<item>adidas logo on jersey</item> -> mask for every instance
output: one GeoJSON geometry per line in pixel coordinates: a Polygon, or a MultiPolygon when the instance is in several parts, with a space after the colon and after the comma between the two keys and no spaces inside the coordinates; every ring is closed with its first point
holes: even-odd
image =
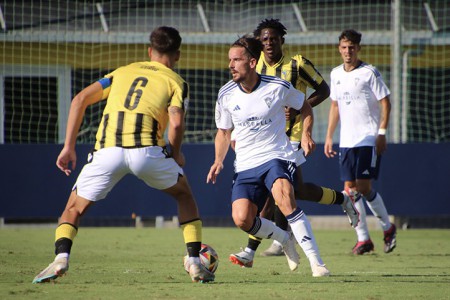
{"type": "Polygon", "coordinates": [[[370,173],[367,169],[363,172],[361,173],[364,175],[369,175],[370,173]]]}
{"type": "Polygon", "coordinates": [[[239,105],[236,105],[234,109],[233,110],[233,111],[237,111],[241,109],[240,108],[239,105]]]}

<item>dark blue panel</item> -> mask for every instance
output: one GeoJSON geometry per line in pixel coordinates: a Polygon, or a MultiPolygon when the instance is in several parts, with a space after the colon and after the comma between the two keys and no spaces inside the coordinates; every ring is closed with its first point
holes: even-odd
{"type": "MultiPolygon", "coordinates": [[[[90,149],[91,145],[81,145],[77,146],[78,156],[77,170],[68,178],[55,167],[56,158],[62,148],[62,145],[0,145],[0,217],[16,218],[27,217],[58,217],[63,209],[70,191],[90,149]]],[[[389,145],[387,154],[383,157],[380,180],[374,186],[384,198],[389,214],[406,216],[437,215],[450,215],[450,142],[439,144],[423,144],[389,145]]],[[[225,168],[219,176],[218,182],[214,185],[206,183],[206,177],[214,158],[214,146],[210,144],[183,145],[183,150],[187,159],[187,163],[184,169],[198,202],[201,214],[206,217],[222,217],[231,215],[230,190],[233,171],[233,153],[229,152],[225,164],[225,168]]],[[[112,191],[109,196],[92,207],[86,216],[119,217],[128,217],[133,213],[148,217],[159,215],[169,216],[176,215],[176,202],[161,192],[150,188],[137,179],[129,175],[124,178],[112,191]]],[[[327,159],[322,153],[323,145],[318,145],[317,150],[302,167],[304,180],[340,190],[343,185],[339,178],[338,159],[327,159]]],[[[300,200],[298,204],[310,215],[331,215],[342,214],[339,206],[326,206],[300,200]]]]}

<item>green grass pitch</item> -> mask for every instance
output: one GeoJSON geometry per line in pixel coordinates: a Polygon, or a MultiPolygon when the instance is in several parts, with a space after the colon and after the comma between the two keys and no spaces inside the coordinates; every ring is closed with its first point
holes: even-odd
{"type": "Polygon", "coordinates": [[[80,228],[72,249],[69,273],[53,282],[45,284],[31,284],[33,277],[53,260],[54,228],[0,228],[0,299],[228,299],[371,299],[450,299],[450,230],[398,230],[397,247],[393,253],[385,254],[382,250],[382,231],[372,231],[372,239],[375,244],[375,252],[364,256],[353,256],[350,251],[356,240],[354,230],[316,230],[315,234],[324,260],[333,275],[327,278],[312,278],[308,262],[298,245],[301,261],[298,271],[290,272],[284,257],[262,257],[258,254],[270,245],[270,241],[264,241],[255,259],[253,268],[246,269],[230,264],[227,257],[246,244],[247,236],[237,228],[203,228],[203,241],[215,247],[220,259],[215,282],[206,284],[192,283],[182,267],[182,260],[185,249],[180,229],[132,228],[80,228]]]}

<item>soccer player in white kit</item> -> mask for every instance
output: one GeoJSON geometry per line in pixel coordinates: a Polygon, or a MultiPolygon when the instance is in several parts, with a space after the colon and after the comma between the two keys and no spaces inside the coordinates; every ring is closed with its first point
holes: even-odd
{"type": "Polygon", "coordinates": [[[261,42],[256,38],[242,37],[233,43],[229,51],[229,67],[233,79],[220,88],[216,105],[216,124],[218,129],[215,140],[215,160],[207,176],[207,182],[215,183],[218,175],[223,168],[223,162],[230,145],[231,130],[234,130],[236,145],[235,175],[233,180],[232,197],[232,215],[235,225],[247,233],[260,238],[269,238],[279,241],[282,245],[291,270],[297,269],[300,258],[292,245],[295,237],[310,262],[313,277],[329,276],[329,272],[322,260],[309,222],[305,214],[296,204],[293,187],[296,157],[292,146],[285,132],[286,123],[284,110],[286,106],[301,110],[304,121],[304,128],[301,143],[306,156],[316,148],[311,136],[313,121],[311,106],[304,99],[304,94],[295,89],[289,82],[276,77],[257,74],[256,67],[262,48],[261,42]],[[270,192],[291,226],[293,234],[288,233],[267,220],[258,216],[270,192]]]}
{"type": "MultiPolygon", "coordinates": [[[[264,47],[257,65],[256,69],[259,74],[275,76],[290,82],[297,89],[305,94],[309,88],[315,91],[305,100],[314,108],[329,97],[329,87],[327,83],[311,62],[300,54],[289,57],[284,55],[283,48],[287,28],[277,19],[266,19],[261,21],[253,32],[253,36],[259,39],[264,47]]],[[[350,225],[355,227],[359,221],[359,213],[355,210],[352,199],[345,193],[309,182],[304,182],[301,165],[306,162],[303,151],[299,146],[302,133],[302,123],[301,116],[292,109],[286,108],[286,133],[289,137],[292,145],[297,153],[297,168],[296,175],[297,181],[294,188],[294,192],[296,199],[311,201],[324,205],[341,205],[349,218],[350,225]]],[[[246,247],[237,253],[230,254],[229,259],[232,263],[246,268],[253,267],[254,256],[262,240],[249,234],[246,247]]],[[[285,217],[274,203],[273,197],[269,196],[266,206],[261,213],[263,217],[273,220],[277,226],[285,230],[289,229],[288,223],[285,217]]],[[[262,252],[261,256],[274,256],[283,255],[282,247],[275,239],[267,250],[262,252]]]]}
{"type": "Polygon", "coordinates": [[[388,125],[391,106],[389,98],[390,92],[378,70],[373,66],[359,60],[358,55],[360,48],[361,34],[353,29],[342,31],[339,37],[339,50],[344,63],[332,70],[330,79],[331,83],[331,90],[330,97],[332,101],[329,114],[329,121],[324,150],[325,155],[329,158],[334,157],[337,153],[333,148],[333,135],[340,119],[340,144],[339,159],[341,174],[345,190],[356,195],[356,201],[355,206],[360,214],[360,222],[355,228],[358,240],[352,251],[357,256],[374,250],[374,245],[370,238],[366,220],[366,211],[364,205],[364,199],[371,211],[379,220],[384,232],[384,252],[389,253],[396,247],[396,227],[391,223],[381,195],[372,188],[372,180],[377,179],[380,166],[381,156],[387,145],[385,136],[388,125]]]}

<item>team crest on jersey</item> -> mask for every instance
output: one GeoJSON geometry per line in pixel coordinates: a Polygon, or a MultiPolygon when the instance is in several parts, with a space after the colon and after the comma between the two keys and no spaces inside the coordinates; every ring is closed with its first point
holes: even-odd
{"type": "Polygon", "coordinates": [[[357,86],[359,82],[360,79],[359,78],[355,78],[354,81],[355,86],[357,86]]]}
{"type": "Polygon", "coordinates": [[[269,98],[265,98],[264,100],[266,104],[268,107],[269,108],[270,108],[273,101],[274,101],[273,98],[267,97],[269,98]]]}

